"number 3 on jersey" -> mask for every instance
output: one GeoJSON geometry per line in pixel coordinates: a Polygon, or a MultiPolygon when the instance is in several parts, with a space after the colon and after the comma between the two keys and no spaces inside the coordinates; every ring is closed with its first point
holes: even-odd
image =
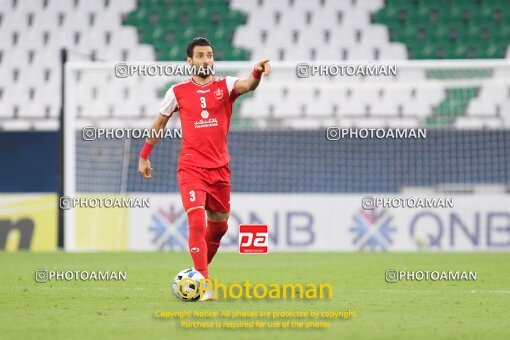
{"type": "Polygon", "coordinates": [[[196,198],[195,191],[193,190],[192,189],[189,193],[190,197],[190,202],[195,202],[196,198]]]}
{"type": "Polygon", "coordinates": [[[201,107],[202,108],[206,108],[206,98],[204,97],[200,97],[201,107]]]}

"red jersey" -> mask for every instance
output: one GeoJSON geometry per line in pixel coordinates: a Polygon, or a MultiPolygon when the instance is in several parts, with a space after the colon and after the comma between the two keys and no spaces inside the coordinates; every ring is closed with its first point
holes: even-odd
{"type": "Polygon", "coordinates": [[[227,137],[229,129],[233,103],[239,95],[233,84],[240,78],[230,77],[214,77],[208,84],[200,85],[190,79],[173,86],[167,91],[160,109],[160,114],[169,116],[178,111],[180,116],[182,132],[182,148],[179,159],[179,165],[190,165],[205,168],[220,168],[229,162],[230,158],[227,147],[227,137]]]}

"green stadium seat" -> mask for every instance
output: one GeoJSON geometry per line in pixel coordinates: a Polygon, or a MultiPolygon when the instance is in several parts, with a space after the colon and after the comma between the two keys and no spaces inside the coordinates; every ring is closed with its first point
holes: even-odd
{"type": "Polygon", "coordinates": [[[164,16],[162,16],[162,20],[168,25],[173,25],[180,22],[180,12],[172,9],[173,10],[169,10],[165,11],[164,16]]]}
{"type": "Polygon", "coordinates": [[[464,41],[472,39],[477,39],[479,42],[481,38],[481,27],[478,25],[469,25],[466,27],[464,27],[460,29],[459,33],[459,37],[464,41]]]}
{"type": "Polygon", "coordinates": [[[485,49],[485,53],[484,54],[486,58],[500,58],[505,55],[504,54],[505,51],[501,49],[500,45],[495,43],[490,43],[484,46],[485,49]]]}
{"type": "Polygon", "coordinates": [[[197,11],[193,13],[193,20],[196,20],[196,22],[204,22],[209,21],[210,17],[210,11],[206,8],[204,7],[197,10],[197,11]]]}
{"type": "Polygon", "coordinates": [[[150,35],[150,40],[149,40],[151,43],[159,41],[164,41],[166,42],[167,38],[166,40],[167,31],[162,27],[156,27],[152,32],[150,35]]]}
{"type": "Polygon", "coordinates": [[[131,12],[127,15],[125,20],[125,24],[130,25],[137,26],[146,22],[148,22],[148,15],[146,10],[144,9],[139,9],[139,10],[132,12],[131,12]]]}
{"type": "Polygon", "coordinates": [[[226,9],[224,10],[227,10],[229,5],[229,0],[204,0],[203,2],[212,8],[220,8],[222,7],[226,9]]]}
{"type": "Polygon", "coordinates": [[[231,55],[231,59],[234,60],[247,60],[249,59],[248,54],[245,49],[239,48],[234,48],[232,51],[231,55]]]}
{"type": "Polygon", "coordinates": [[[169,48],[166,51],[166,58],[163,60],[184,60],[185,56],[185,52],[184,54],[181,46],[174,46],[169,48]]]}
{"type": "Polygon", "coordinates": [[[245,16],[239,11],[228,11],[227,13],[223,13],[222,19],[223,21],[227,21],[230,24],[234,24],[241,25],[245,23],[245,16]]]}
{"type": "Polygon", "coordinates": [[[215,41],[222,41],[229,40],[230,38],[229,33],[225,28],[221,27],[220,27],[216,29],[213,34],[212,37],[214,40],[215,41]]]}
{"type": "Polygon", "coordinates": [[[145,0],[140,2],[141,7],[148,10],[160,10],[164,6],[164,2],[160,0],[145,0]]]}
{"type": "Polygon", "coordinates": [[[385,6],[372,15],[373,22],[386,25],[391,30],[391,39],[406,44],[412,59],[441,58],[453,58],[457,59],[474,58],[504,58],[508,46],[510,42],[510,4],[506,1],[486,1],[480,2],[476,0],[456,1],[432,0],[424,1],[388,0],[385,6]]]}
{"type": "Polygon", "coordinates": [[[468,47],[463,44],[458,44],[452,48],[450,56],[454,59],[465,59],[468,52],[468,47]]]}

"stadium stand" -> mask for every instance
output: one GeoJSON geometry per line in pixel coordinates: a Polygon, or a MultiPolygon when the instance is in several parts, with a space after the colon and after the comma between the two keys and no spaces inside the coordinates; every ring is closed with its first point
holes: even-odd
{"type": "Polygon", "coordinates": [[[404,43],[407,47],[410,59],[457,59],[504,58],[510,41],[510,23],[508,19],[510,9],[508,1],[477,1],[473,0],[461,1],[413,1],[391,0],[374,15],[373,22],[383,24],[388,27],[391,40],[404,43]]]}
{"type": "MultiPolygon", "coordinates": [[[[343,63],[366,60],[391,61],[432,58],[503,58],[509,55],[510,34],[508,1],[404,1],[262,0],[216,0],[212,1],[152,0],[138,2],[134,0],[46,0],[36,1],[11,0],[0,3],[0,127],[4,129],[57,129],[61,79],[59,48],[68,48],[71,60],[128,61],[183,60],[186,42],[200,33],[208,36],[215,46],[217,60],[255,60],[267,57],[274,61],[330,60],[343,63]],[[199,22],[190,28],[189,22],[199,22]],[[188,28],[181,32],[184,23],[188,28]]],[[[452,85],[442,69],[439,78],[433,71],[420,69],[399,69],[399,76],[369,81],[357,77],[308,80],[306,86],[313,87],[313,91],[303,91],[303,82],[295,81],[295,74],[271,77],[264,88],[240,102],[236,124],[241,125],[254,119],[276,121],[275,117],[287,117],[284,126],[303,127],[325,126],[334,118],[348,125],[366,124],[376,126],[414,126],[419,125],[468,127],[485,126],[489,127],[509,121],[510,87],[508,69],[473,73],[465,69],[460,77],[456,74],[451,79],[477,80],[476,84],[452,85]]],[[[162,89],[168,86],[168,79],[159,77],[118,80],[112,74],[81,72],[73,80],[79,93],[76,110],[80,119],[96,120],[101,117],[123,121],[152,117],[160,102],[162,89]]]]}
{"type": "MultiPolygon", "coordinates": [[[[255,93],[240,97],[236,104],[234,128],[230,135],[234,189],[239,192],[396,192],[406,187],[450,184],[504,184],[509,182],[508,164],[510,145],[507,131],[483,130],[510,127],[509,1],[419,1],[251,0],[143,0],[8,0],[0,2],[0,130],[58,130],[61,79],[60,48],[67,48],[71,61],[143,62],[183,61],[186,43],[196,35],[206,35],[215,46],[216,59],[220,61],[255,61],[268,56],[276,66],[273,73],[255,93]],[[373,143],[359,140],[324,143],[324,135],[311,130],[331,125],[346,127],[450,127],[446,131],[431,129],[427,142],[407,141],[373,143]],[[324,77],[296,78],[296,63],[309,61],[347,64],[368,61],[399,64],[398,75],[385,77],[324,77]],[[424,59],[447,59],[500,58],[499,66],[464,67],[462,61],[436,63],[424,59]]],[[[111,127],[147,127],[153,119],[164,92],[176,80],[165,77],[140,77],[116,78],[112,70],[85,68],[68,79],[74,106],[68,114],[76,115],[80,125],[111,127]]],[[[88,143],[76,136],[76,186],[78,192],[176,191],[176,183],[171,176],[147,183],[136,175],[137,141],[131,145],[124,140],[88,143]],[[129,173],[120,180],[117,170],[126,166],[122,153],[129,154],[129,173]]],[[[179,150],[178,140],[165,141],[154,153],[155,169],[173,169],[179,150]]],[[[228,73],[246,75],[249,70],[243,68],[228,73]]]]}
{"type": "MultiPolygon", "coordinates": [[[[458,59],[505,58],[510,42],[509,1],[435,1],[421,2],[393,0],[373,15],[373,22],[383,24],[388,27],[391,40],[406,44],[410,59],[458,59]]],[[[492,85],[488,82],[483,85],[482,94],[486,93],[495,87],[501,89],[491,93],[497,94],[496,101],[492,98],[487,102],[486,95],[478,96],[481,87],[469,88],[454,88],[446,89],[446,97],[437,107],[433,116],[426,122],[431,125],[451,125],[455,122],[457,117],[467,113],[467,120],[463,116],[456,126],[470,126],[463,123],[469,121],[469,116],[479,114],[483,115],[486,121],[490,121],[491,116],[500,115],[502,106],[500,102],[505,101],[504,89],[508,87],[509,83],[492,85]]],[[[505,121],[508,122],[508,116],[504,115],[505,121]]],[[[501,79],[510,79],[507,75],[501,79]]],[[[483,70],[478,75],[483,76],[483,70]]],[[[475,126],[480,122],[475,122],[475,126]]]]}
{"type": "Polygon", "coordinates": [[[199,2],[182,0],[172,1],[170,7],[166,1],[151,0],[142,2],[136,10],[129,12],[123,23],[136,27],[139,33],[140,41],[155,47],[158,60],[184,60],[185,52],[182,46],[186,46],[194,38],[198,36],[206,36],[215,42],[215,59],[219,61],[224,60],[247,60],[246,50],[232,46],[232,38],[237,26],[245,24],[245,16],[239,11],[230,9],[229,1],[223,0],[203,1],[199,2]],[[187,27],[183,32],[182,27],[187,27]]]}

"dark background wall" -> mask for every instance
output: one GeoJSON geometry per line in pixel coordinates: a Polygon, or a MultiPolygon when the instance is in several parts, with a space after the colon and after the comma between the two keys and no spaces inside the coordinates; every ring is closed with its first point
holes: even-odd
{"type": "MultiPolygon", "coordinates": [[[[230,164],[232,171],[232,190],[238,192],[326,192],[330,193],[397,192],[404,186],[431,186],[441,184],[510,184],[510,131],[500,130],[428,130],[427,139],[343,139],[336,141],[327,141],[325,130],[297,130],[232,131],[229,136],[230,164]]],[[[156,147],[150,157],[155,173],[150,181],[143,180],[137,173],[138,155],[143,141],[137,141],[131,145],[128,186],[128,191],[178,192],[176,180],[177,159],[180,149],[180,140],[165,139],[156,147]]],[[[100,147],[95,153],[102,154],[100,147]]],[[[98,164],[98,169],[105,166],[98,164]]]]}
{"type": "MultiPolygon", "coordinates": [[[[324,130],[288,131],[267,130],[263,131],[236,131],[230,132],[229,141],[230,145],[233,192],[398,192],[402,186],[425,186],[441,184],[461,184],[467,183],[510,184],[510,131],[494,131],[428,130],[427,139],[390,140],[344,139],[336,141],[328,141],[324,130]]],[[[176,177],[177,158],[180,150],[180,139],[163,139],[150,156],[155,173],[150,181],[143,180],[137,173],[138,156],[143,140],[133,140],[127,145],[125,140],[83,141],[77,133],[77,190],[84,192],[120,192],[124,153],[129,155],[128,182],[127,189],[131,192],[178,192],[176,177]]],[[[0,147],[3,152],[0,163],[0,192],[57,192],[57,168],[58,146],[56,132],[1,132],[0,137],[0,147]]]]}
{"type": "Polygon", "coordinates": [[[0,132],[0,149],[3,153],[0,157],[0,192],[57,192],[57,180],[58,134],[55,132],[0,132]]]}

